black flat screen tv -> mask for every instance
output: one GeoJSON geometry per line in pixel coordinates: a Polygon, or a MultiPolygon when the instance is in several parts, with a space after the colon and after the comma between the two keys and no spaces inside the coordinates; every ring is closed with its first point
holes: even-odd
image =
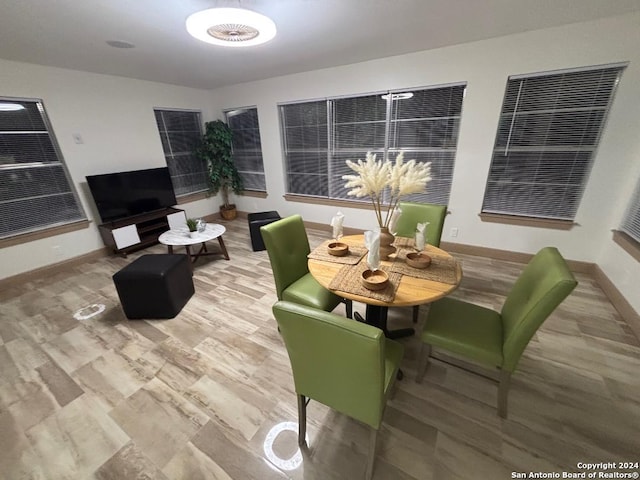
{"type": "Polygon", "coordinates": [[[88,176],[86,178],[99,213],[104,223],[173,206],[177,203],[169,171],[167,167],[88,176]]]}

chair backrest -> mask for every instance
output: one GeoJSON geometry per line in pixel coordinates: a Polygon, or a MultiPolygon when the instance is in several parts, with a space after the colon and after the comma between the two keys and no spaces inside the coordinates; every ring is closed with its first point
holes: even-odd
{"type": "Polygon", "coordinates": [[[415,236],[416,226],[419,223],[429,222],[427,229],[427,236],[426,240],[428,244],[439,247],[443,229],[445,218],[447,211],[447,206],[423,203],[405,202],[400,202],[399,205],[402,211],[396,227],[396,236],[413,238],[415,236]]]}
{"type": "Polygon", "coordinates": [[[383,332],[375,327],[351,320],[332,313],[289,302],[279,301],[272,308],[286,346],[292,367],[296,393],[313,399],[377,429],[380,425],[386,400],[384,395],[385,359],[385,341],[383,332]]]}
{"type": "Polygon", "coordinates": [[[274,277],[278,299],[282,299],[282,292],[294,282],[308,273],[308,261],[307,257],[310,252],[310,248],[302,217],[298,215],[293,215],[263,226],[260,229],[264,243],[268,253],[274,277]]]}
{"type": "Polygon", "coordinates": [[[544,321],[571,292],[576,286],[577,282],[560,253],[553,247],[546,247],[539,251],[531,260],[520,275],[507,297],[501,312],[503,327],[503,369],[512,372],[515,368],[524,350],[532,337],[544,321]]]}

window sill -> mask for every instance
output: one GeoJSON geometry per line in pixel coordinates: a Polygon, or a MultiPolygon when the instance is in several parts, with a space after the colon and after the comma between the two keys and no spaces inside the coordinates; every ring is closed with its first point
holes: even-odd
{"type": "Polygon", "coordinates": [[[366,202],[352,201],[347,200],[331,199],[326,198],[292,194],[286,194],[282,197],[287,201],[304,203],[320,205],[331,206],[360,209],[373,210],[373,206],[370,201],[366,202]]]}
{"type": "Polygon", "coordinates": [[[207,191],[201,191],[203,192],[198,192],[187,194],[177,197],[177,205],[181,205],[192,202],[205,199],[209,196],[207,191]]]}
{"type": "MultiPolygon", "coordinates": [[[[192,202],[209,198],[213,196],[206,191],[183,195],[178,197],[177,198],[177,205],[181,205],[192,202]]],[[[267,192],[258,191],[244,190],[240,195],[251,197],[262,198],[267,198],[267,192]]]]}
{"type": "Polygon", "coordinates": [[[613,230],[613,241],[640,263],[640,243],[622,231],[613,230]]]}
{"type": "Polygon", "coordinates": [[[268,195],[266,191],[249,190],[245,190],[243,191],[242,191],[241,195],[250,197],[261,198],[267,198],[268,195]]]}
{"type": "Polygon", "coordinates": [[[88,228],[91,222],[88,220],[82,220],[74,223],[47,228],[45,228],[39,231],[20,234],[4,239],[0,239],[0,248],[8,247],[22,244],[37,240],[59,235],[88,228]]]}
{"type": "Polygon", "coordinates": [[[569,230],[578,224],[572,221],[564,220],[543,219],[539,218],[528,217],[512,215],[493,214],[487,213],[480,213],[479,216],[482,222],[486,222],[533,227],[562,230],[569,230]]]}

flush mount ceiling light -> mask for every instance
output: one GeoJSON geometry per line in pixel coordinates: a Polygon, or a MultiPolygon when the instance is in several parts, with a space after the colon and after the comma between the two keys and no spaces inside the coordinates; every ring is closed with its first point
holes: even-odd
{"type": "Polygon", "coordinates": [[[386,100],[390,98],[393,100],[398,100],[409,99],[413,97],[415,95],[411,92],[403,92],[405,93],[401,93],[391,94],[392,95],[386,94],[381,96],[382,99],[386,100]]]}
{"type": "Polygon", "coordinates": [[[8,112],[9,111],[18,111],[26,109],[23,105],[15,103],[1,102],[0,103],[0,111],[8,112]]]}
{"type": "Polygon", "coordinates": [[[214,8],[198,12],[189,16],[186,21],[186,28],[189,34],[202,41],[216,45],[232,47],[242,47],[258,45],[266,42],[275,37],[276,31],[275,23],[267,17],[258,13],[244,9],[228,8],[214,8]]]}

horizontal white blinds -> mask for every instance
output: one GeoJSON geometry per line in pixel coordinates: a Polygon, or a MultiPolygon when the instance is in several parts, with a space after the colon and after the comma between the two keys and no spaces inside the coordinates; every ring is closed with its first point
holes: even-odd
{"type": "Polygon", "coordinates": [[[56,148],[41,100],[0,98],[0,238],[5,238],[19,234],[37,231],[44,228],[62,225],[86,219],[71,182],[56,148]]]}
{"type": "Polygon", "coordinates": [[[413,95],[410,99],[396,99],[397,94],[393,94],[389,144],[389,151],[393,153],[392,158],[401,149],[406,151],[405,158],[423,162],[431,162],[431,171],[432,181],[428,183],[426,193],[409,196],[404,200],[447,205],[451,188],[465,85],[452,86],[412,91],[413,95]]]}
{"type": "Polygon", "coordinates": [[[280,118],[283,140],[287,182],[287,192],[291,193],[324,197],[328,197],[328,136],[327,113],[327,100],[309,102],[284,105],[280,105],[280,118]]]}
{"type": "MultiPolygon", "coordinates": [[[[347,195],[348,189],[344,188],[345,182],[341,176],[354,173],[346,164],[347,159],[355,161],[359,159],[364,160],[367,152],[376,153],[378,159],[384,159],[387,145],[387,101],[388,92],[363,96],[341,98],[329,101],[331,112],[331,128],[329,160],[329,194],[330,198],[355,199],[347,195]]],[[[369,202],[368,198],[358,199],[369,202]]]]}
{"type": "Polygon", "coordinates": [[[405,150],[405,160],[415,159],[420,162],[432,162],[433,181],[427,185],[427,193],[413,196],[408,200],[447,204],[450,191],[465,85],[413,89],[400,92],[387,92],[280,106],[290,192],[332,198],[349,199],[342,176],[353,172],[346,166],[346,160],[364,159],[367,152],[377,153],[378,157],[394,159],[400,150],[405,150]]]}
{"type": "Polygon", "coordinates": [[[262,153],[260,133],[257,108],[249,108],[237,109],[226,112],[227,122],[232,132],[233,159],[242,179],[245,190],[260,191],[266,191],[266,184],[262,153]]]}
{"type": "Polygon", "coordinates": [[[629,205],[622,225],[621,230],[629,235],[637,241],[640,242],[640,183],[639,181],[634,195],[629,205]]]}
{"type": "Polygon", "coordinates": [[[499,123],[482,212],[566,220],[573,220],[585,187],[615,87],[623,67],[613,67],[509,79],[499,123]]]}
{"type": "Polygon", "coordinates": [[[208,190],[206,163],[195,156],[195,151],[201,140],[202,135],[200,113],[196,111],[174,110],[168,110],[154,109],[155,116],[162,143],[166,161],[171,177],[175,193],[178,196],[208,190]]]}

